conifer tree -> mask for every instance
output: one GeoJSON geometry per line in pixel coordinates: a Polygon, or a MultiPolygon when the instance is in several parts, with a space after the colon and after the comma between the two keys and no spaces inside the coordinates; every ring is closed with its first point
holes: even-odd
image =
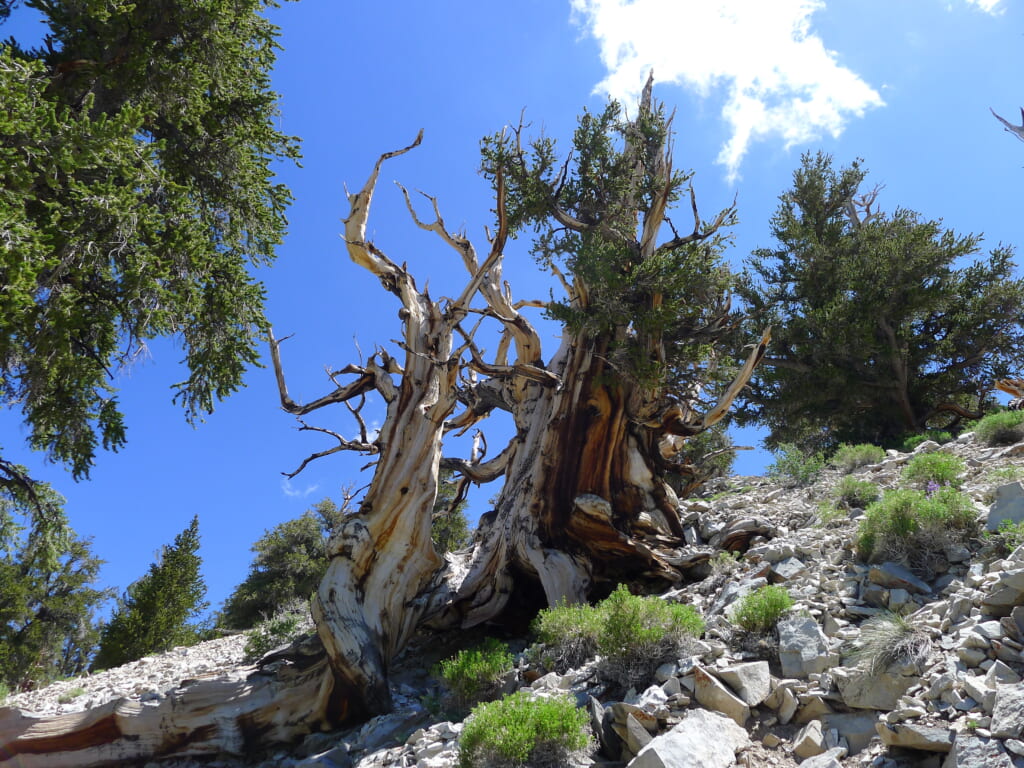
{"type": "Polygon", "coordinates": [[[297,602],[307,603],[311,594],[320,583],[328,564],[327,543],[328,537],[344,513],[344,505],[341,509],[329,499],[324,499],[295,519],[283,522],[265,533],[252,547],[254,557],[245,580],[237,586],[226,602],[217,623],[230,629],[248,629],[269,618],[290,603],[297,602]]]}
{"type": "Polygon", "coordinates": [[[862,190],[866,172],[858,162],[837,170],[827,154],[804,155],[792,189],[784,194],[771,225],[776,247],[755,250],[737,292],[751,308],[751,327],[773,324],[772,348],[753,378],[740,422],[757,421],[769,427],[768,445],[795,443],[803,449],[816,450],[845,442],[887,444],[928,427],[948,427],[972,412],[992,389],[995,379],[1018,373],[1024,364],[1024,281],[1016,277],[1012,249],[1001,245],[973,263],[965,263],[981,251],[981,236],[959,234],[902,207],[887,215],[876,207],[880,189],[862,190]]]}
{"type": "MultiPolygon", "coordinates": [[[[41,47],[29,50],[12,40],[0,42],[0,101],[4,109],[0,136],[0,385],[4,407],[18,408],[24,417],[30,446],[69,468],[76,478],[86,477],[99,447],[118,449],[127,438],[114,384],[120,370],[133,363],[153,337],[173,336],[181,342],[188,376],[174,387],[190,421],[211,410],[215,401],[238,389],[266,328],[262,288],[248,269],[271,261],[284,232],[288,189],[273,182],[272,162],[297,155],[295,141],[276,130],[276,95],[270,88],[276,30],[262,14],[266,0],[150,0],[25,0],[24,5],[42,13],[50,29],[41,47]]],[[[0,458],[0,485],[27,484],[28,477],[0,458]]],[[[0,23],[18,5],[0,3],[0,23]]]]}
{"type": "Polygon", "coordinates": [[[175,646],[191,644],[198,639],[197,627],[191,623],[208,605],[204,600],[206,587],[200,571],[198,515],[187,528],[175,537],[173,544],[163,550],[157,562],[151,565],[147,574],[130,586],[102,631],[99,650],[94,661],[94,668],[101,669],[119,666],[149,654],[163,652],[175,646]]]}
{"type": "Polygon", "coordinates": [[[470,539],[469,525],[465,513],[467,502],[464,497],[464,485],[469,482],[464,478],[457,480],[453,471],[441,468],[439,477],[437,497],[435,501],[432,518],[431,537],[437,551],[442,554],[446,552],[462,548],[468,544],[470,539]]]}
{"type": "Polygon", "coordinates": [[[30,505],[24,497],[0,489],[0,682],[13,690],[44,684],[55,678],[82,673],[99,639],[92,617],[100,604],[112,596],[108,591],[95,588],[101,561],[92,554],[90,541],[77,536],[68,523],[63,511],[64,500],[47,485],[41,484],[35,487],[36,502],[46,510],[46,518],[30,514],[30,505]],[[19,516],[28,519],[28,526],[17,522],[19,516]]]}

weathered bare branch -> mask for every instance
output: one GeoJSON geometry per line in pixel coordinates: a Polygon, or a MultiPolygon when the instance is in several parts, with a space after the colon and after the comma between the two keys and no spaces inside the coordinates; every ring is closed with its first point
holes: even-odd
{"type": "Polygon", "coordinates": [[[323,457],[346,450],[351,450],[371,455],[379,453],[379,447],[364,440],[352,441],[346,439],[336,432],[325,428],[312,426],[300,421],[299,431],[312,431],[324,433],[338,440],[338,445],[326,450],[314,453],[304,459],[298,468],[290,473],[282,471],[282,474],[291,479],[303,471],[311,462],[323,457]]]}
{"type": "Polygon", "coordinates": [[[301,416],[328,405],[344,402],[352,398],[365,395],[365,393],[376,388],[376,378],[373,373],[357,366],[350,365],[340,370],[327,374],[334,380],[335,375],[344,373],[357,374],[359,378],[345,386],[340,386],[334,391],[308,404],[300,404],[291,399],[288,393],[279,350],[280,344],[291,336],[287,336],[279,340],[275,338],[271,329],[269,341],[272,361],[278,386],[282,409],[294,415],[301,416]]]}
{"type": "Polygon", "coordinates": [[[846,205],[847,215],[856,228],[860,228],[874,220],[880,215],[880,211],[871,209],[884,187],[881,183],[865,193],[848,201],[846,205]]]}
{"type": "Polygon", "coordinates": [[[708,429],[724,417],[735,398],[750,379],[755,369],[764,356],[771,338],[771,327],[765,329],[759,342],[755,345],[743,366],[737,374],[733,381],[713,408],[704,415],[702,422],[702,426],[704,430],[708,429]]]}
{"type": "Polygon", "coordinates": [[[1024,141],[1024,108],[1021,108],[1022,122],[1022,126],[1015,126],[1002,117],[991,108],[990,110],[995,117],[1004,125],[1004,130],[1011,133],[1019,139],[1024,141]]]}
{"type": "Polygon", "coordinates": [[[457,472],[475,483],[488,483],[503,476],[514,453],[514,442],[506,446],[495,458],[485,462],[475,462],[470,460],[455,458],[441,458],[440,468],[457,472]]]}
{"type": "Polygon", "coordinates": [[[411,309],[419,295],[408,272],[397,265],[366,239],[367,222],[375,188],[383,162],[406,153],[421,144],[423,133],[421,129],[413,143],[404,148],[383,154],[379,157],[369,178],[358,193],[348,195],[350,214],[343,221],[345,228],[343,238],[352,261],[377,276],[386,290],[399,296],[406,307],[411,309]]]}
{"type": "Polygon", "coordinates": [[[550,386],[557,386],[560,382],[559,376],[541,367],[526,363],[517,363],[510,365],[489,364],[485,362],[480,351],[470,336],[465,333],[457,323],[455,329],[466,339],[466,347],[470,353],[471,359],[468,365],[473,371],[496,378],[503,378],[522,377],[526,379],[550,386]]]}
{"type": "Polygon", "coordinates": [[[506,188],[503,174],[498,174],[497,207],[499,224],[497,232],[489,237],[491,249],[483,264],[479,263],[477,252],[471,241],[463,235],[450,232],[446,227],[436,197],[421,193],[431,204],[435,221],[427,223],[416,212],[407,189],[398,183],[411,217],[419,228],[436,234],[459,254],[470,276],[470,280],[458,298],[453,301],[449,312],[457,321],[461,314],[470,311],[469,306],[473,296],[479,291],[488,305],[494,312],[493,316],[505,325],[515,337],[519,357],[530,363],[540,358],[540,341],[533,327],[519,313],[509,297],[500,290],[501,262],[508,233],[506,202],[506,188]]]}
{"type": "Polygon", "coordinates": [[[512,304],[513,308],[517,310],[527,307],[543,309],[547,308],[548,302],[537,300],[520,300],[512,304]]]}
{"type": "Polygon", "coordinates": [[[736,198],[730,206],[720,211],[713,222],[708,226],[702,228],[702,220],[699,214],[694,190],[691,184],[689,190],[692,213],[694,221],[694,230],[687,236],[677,236],[657,247],[656,253],[661,254],[690,243],[702,241],[714,235],[736,211],[736,198]]]}

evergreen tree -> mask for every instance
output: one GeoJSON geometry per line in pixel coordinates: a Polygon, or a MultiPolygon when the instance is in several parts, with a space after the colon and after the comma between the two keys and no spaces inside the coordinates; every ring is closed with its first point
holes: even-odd
{"type": "Polygon", "coordinates": [[[198,515],[185,530],[176,536],[172,545],[164,548],[157,563],[151,565],[148,573],[128,588],[101,634],[100,647],[93,665],[97,669],[115,667],[140,658],[148,654],[163,652],[177,645],[191,644],[198,639],[197,627],[189,623],[209,605],[203,601],[207,589],[200,573],[198,515]]]}
{"type": "Polygon", "coordinates": [[[440,473],[437,496],[434,506],[431,529],[431,537],[438,552],[443,553],[465,547],[470,541],[469,528],[465,513],[467,502],[464,497],[460,482],[455,480],[453,471],[442,469],[440,473]]]}
{"type": "Polygon", "coordinates": [[[89,540],[79,538],[68,525],[62,509],[64,500],[48,486],[41,484],[35,487],[36,500],[46,511],[46,517],[27,515],[29,506],[25,498],[0,489],[0,682],[12,689],[24,689],[84,671],[98,638],[92,615],[100,604],[112,595],[108,591],[94,588],[101,561],[92,555],[89,540]],[[32,521],[28,527],[18,524],[15,517],[20,514],[32,521]]]}
{"type": "Polygon", "coordinates": [[[754,376],[740,422],[756,421],[769,427],[769,446],[791,443],[812,451],[843,443],[891,443],[906,434],[934,426],[948,428],[979,405],[998,378],[1017,373],[1024,362],[1024,334],[1020,323],[1024,304],[1024,281],[1015,279],[1011,248],[999,246],[984,258],[964,266],[966,258],[979,254],[980,236],[959,235],[904,208],[887,215],[876,209],[879,187],[864,194],[861,189],[866,174],[858,162],[837,171],[828,155],[804,155],[792,189],[784,194],[771,224],[777,247],[755,251],[737,291],[750,308],[753,328],[773,324],[771,350],[754,376]]]}
{"type": "MultiPolygon", "coordinates": [[[[115,450],[125,442],[125,430],[113,382],[119,371],[144,352],[149,339],[172,335],[181,341],[189,376],[174,387],[190,421],[213,409],[214,401],[236,391],[266,329],[262,286],[249,275],[249,267],[268,263],[283,235],[288,191],[272,181],[272,162],[297,155],[295,141],[276,130],[276,95],[269,87],[277,30],[260,14],[273,0],[25,0],[24,5],[42,12],[50,28],[42,47],[28,50],[13,41],[0,42],[0,223],[0,387],[5,405],[22,409],[31,447],[68,466],[77,479],[89,473],[98,445],[115,450]]],[[[0,459],[0,484],[25,486],[28,478],[0,459]]],[[[0,3],[0,22],[17,3],[0,3]]]]}
{"type": "Polygon", "coordinates": [[[320,583],[328,564],[327,543],[330,534],[344,513],[344,508],[339,509],[330,499],[324,499],[298,518],[281,523],[265,533],[251,548],[255,555],[246,578],[228,598],[218,619],[218,624],[230,629],[247,629],[272,616],[288,604],[298,601],[305,602],[320,583]]]}

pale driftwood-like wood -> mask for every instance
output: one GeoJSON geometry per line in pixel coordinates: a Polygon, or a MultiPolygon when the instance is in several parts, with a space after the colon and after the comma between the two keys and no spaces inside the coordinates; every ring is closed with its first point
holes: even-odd
{"type": "Polygon", "coordinates": [[[1009,404],[1009,408],[1013,410],[1019,410],[1024,408],[1024,379],[1002,379],[995,382],[996,389],[1011,395],[1013,399],[1009,404]]]}
{"type": "Polygon", "coordinates": [[[33,716],[11,708],[0,708],[0,765],[4,768],[91,768],[95,766],[122,765],[165,755],[197,756],[222,754],[245,755],[274,743],[288,743],[317,730],[326,729],[344,717],[346,704],[335,689],[324,653],[276,663],[276,672],[246,666],[222,677],[185,682],[157,704],[144,704],[123,698],[80,713],[43,717],[33,716]]]}

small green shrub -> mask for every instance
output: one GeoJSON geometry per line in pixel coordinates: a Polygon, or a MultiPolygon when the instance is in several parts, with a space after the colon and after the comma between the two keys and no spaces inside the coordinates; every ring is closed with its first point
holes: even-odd
{"type": "Polygon", "coordinates": [[[587,712],[576,707],[575,700],[563,695],[532,699],[530,691],[520,691],[501,700],[482,704],[474,708],[470,717],[466,721],[459,740],[459,768],[557,768],[574,762],[594,751],[587,712]]]}
{"type": "Polygon", "coordinates": [[[829,501],[822,501],[817,504],[815,527],[828,527],[836,522],[849,519],[846,511],[838,506],[837,503],[829,501]]]}
{"type": "Polygon", "coordinates": [[[914,456],[906,465],[902,473],[902,478],[906,483],[924,488],[929,485],[960,487],[961,481],[959,476],[965,471],[966,467],[962,459],[952,454],[937,451],[932,453],[923,454],[914,456]]]}
{"type": "Polygon", "coordinates": [[[1010,445],[1024,440],[1024,411],[1001,411],[984,416],[975,426],[974,431],[978,440],[989,446],[1010,445]]]}
{"type": "Polygon", "coordinates": [[[250,631],[244,648],[245,659],[251,662],[258,659],[267,653],[289,643],[304,632],[311,628],[311,620],[307,607],[293,604],[274,616],[260,623],[250,631]]]}
{"type": "Polygon", "coordinates": [[[926,630],[917,626],[905,617],[890,612],[870,618],[861,625],[859,635],[848,649],[847,656],[856,665],[860,665],[871,675],[877,675],[886,671],[890,665],[912,663],[920,665],[927,661],[930,650],[930,639],[926,630]]]}
{"type": "Polygon", "coordinates": [[[1016,466],[1004,466],[986,472],[983,478],[985,482],[1004,484],[1014,482],[1024,478],[1024,467],[1016,466]]]}
{"type": "Polygon", "coordinates": [[[841,444],[831,458],[829,463],[844,472],[849,473],[860,467],[878,463],[885,459],[885,450],[878,446],[870,444],[861,444],[855,445],[841,444]]]}
{"type": "Polygon", "coordinates": [[[579,666],[596,654],[599,636],[604,622],[604,612],[588,604],[572,605],[562,604],[540,611],[530,627],[543,647],[532,654],[545,667],[561,673],[579,666]]]}
{"type": "Polygon", "coordinates": [[[10,694],[10,690],[6,683],[0,680],[0,706],[4,705],[7,699],[10,694]]]}
{"type": "Polygon", "coordinates": [[[1024,543],[1024,521],[1016,523],[1005,519],[998,524],[997,533],[1006,549],[1011,552],[1024,543]]]}
{"type": "Polygon", "coordinates": [[[914,434],[905,438],[897,449],[904,453],[911,453],[921,444],[927,441],[933,441],[941,445],[946,443],[952,440],[952,436],[949,432],[941,430],[928,430],[923,433],[914,434]]]}
{"type": "Polygon", "coordinates": [[[825,466],[825,461],[822,453],[805,454],[793,443],[784,443],[775,451],[776,459],[767,469],[767,475],[787,487],[802,487],[813,483],[825,466]]]}
{"type": "Polygon", "coordinates": [[[891,560],[905,562],[914,567],[929,570],[949,544],[967,540],[977,530],[977,516],[970,498],[951,487],[943,487],[929,496],[923,491],[911,489],[887,490],[880,500],[869,506],[858,530],[856,544],[858,555],[865,561],[891,560]]]}
{"type": "Polygon", "coordinates": [[[72,702],[75,699],[86,693],[86,691],[83,687],[77,686],[64,692],[58,696],[58,703],[65,704],[72,702]]]}
{"type": "Polygon", "coordinates": [[[689,642],[703,633],[705,625],[699,613],[693,606],[667,602],[657,597],[633,596],[623,584],[598,606],[605,616],[598,640],[598,650],[602,656],[601,672],[605,678],[625,688],[648,681],[657,667],[666,662],[679,657],[689,642]]]}
{"type": "Polygon", "coordinates": [[[851,508],[865,508],[879,498],[880,492],[878,486],[869,481],[861,480],[848,475],[841,478],[833,490],[833,496],[840,502],[851,508]]]}
{"type": "Polygon", "coordinates": [[[461,708],[467,708],[478,702],[492,697],[497,694],[501,683],[501,678],[513,669],[514,660],[507,645],[494,638],[488,638],[477,647],[461,651],[452,658],[442,661],[439,666],[439,674],[453,695],[457,706],[461,708]]]}
{"type": "Polygon", "coordinates": [[[783,586],[767,585],[749,593],[739,600],[737,605],[732,614],[732,621],[747,631],[753,633],[763,634],[773,629],[781,616],[792,607],[793,601],[788,592],[783,586]]]}

